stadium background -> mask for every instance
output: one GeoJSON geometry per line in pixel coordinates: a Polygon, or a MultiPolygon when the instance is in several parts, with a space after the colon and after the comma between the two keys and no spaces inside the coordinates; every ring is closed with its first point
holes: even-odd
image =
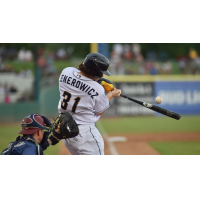
{"type": "MultiPolygon", "coordinates": [[[[113,75],[109,78],[117,88],[122,89],[123,94],[150,103],[154,103],[155,97],[159,95],[163,97],[163,103],[159,106],[180,113],[183,117],[178,121],[161,115],[121,98],[117,99],[111,101],[111,106],[107,112],[102,116],[100,121],[96,124],[105,139],[105,154],[112,154],[200,154],[200,129],[199,125],[200,113],[200,64],[199,60],[200,44],[163,44],[159,43],[155,44],[107,44],[103,43],[99,44],[76,44],[0,44],[0,122],[0,150],[6,148],[9,142],[15,139],[20,128],[20,122],[27,115],[34,112],[44,115],[52,119],[57,116],[57,106],[59,98],[58,83],[58,78],[59,74],[63,68],[71,66],[77,67],[87,54],[91,52],[99,52],[110,58],[111,63],[110,70],[113,75]]],[[[51,147],[44,152],[46,154],[68,154],[61,142],[57,146],[51,147]]]]}

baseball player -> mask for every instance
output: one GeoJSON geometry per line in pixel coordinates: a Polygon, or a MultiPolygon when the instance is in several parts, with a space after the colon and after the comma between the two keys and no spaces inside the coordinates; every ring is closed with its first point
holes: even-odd
{"type": "MultiPolygon", "coordinates": [[[[1,155],[43,155],[43,150],[45,150],[50,144],[54,145],[55,144],[51,142],[52,135],[49,140],[48,137],[51,132],[51,123],[49,119],[43,116],[37,115],[39,114],[34,113],[24,118],[21,124],[22,128],[23,129],[19,131],[19,134],[22,134],[22,136],[18,136],[15,142],[11,142],[8,146],[8,148],[2,151],[1,155]]],[[[57,133],[60,133],[60,123],[58,127],[56,130],[57,133]]]]}
{"type": "Polygon", "coordinates": [[[105,91],[104,87],[97,82],[103,77],[103,74],[110,76],[110,72],[108,70],[109,64],[109,60],[104,56],[98,53],[90,53],[85,59],[79,66],[79,69],[72,67],[65,68],[62,72],[59,78],[59,82],[60,100],[58,105],[58,109],[59,113],[64,112],[68,112],[71,114],[78,125],[79,131],[80,134],[75,138],[67,140],[63,139],[64,144],[68,149],[72,155],[104,155],[104,143],[103,139],[101,135],[95,126],[95,123],[105,111],[109,108],[109,104],[110,100],[114,97],[119,98],[121,91],[113,87],[111,91],[106,91],[108,92],[105,96],[105,91]]]}

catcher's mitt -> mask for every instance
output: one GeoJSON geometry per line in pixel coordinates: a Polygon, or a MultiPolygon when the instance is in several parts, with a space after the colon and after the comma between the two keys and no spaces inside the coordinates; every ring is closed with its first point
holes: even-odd
{"type": "Polygon", "coordinates": [[[48,138],[52,141],[52,145],[54,145],[58,143],[60,139],[67,139],[71,138],[76,137],[79,133],[78,125],[77,124],[73,118],[70,113],[66,112],[59,114],[59,116],[58,116],[53,124],[52,129],[52,135],[48,138]],[[61,123],[60,128],[60,133],[56,132],[57,127],[58,129],[58,124],[61,123]]]}

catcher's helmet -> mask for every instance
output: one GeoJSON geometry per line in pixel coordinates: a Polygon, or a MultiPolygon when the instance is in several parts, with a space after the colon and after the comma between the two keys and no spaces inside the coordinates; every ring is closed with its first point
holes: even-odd
{"type": "Polygon", "coordinates": [[[92,53],[88,54],[83,63],[84,66],[87,67],[94,78],[100,78],[102,77],[102,73],[103,73],[109,76],[111,75],[109,71],[108,70],[109,64],[109,60],[104,56],[99,53],[92,53]]]}
{"type": "Polygon", "coordinates": [[[36,113],[29,115],[25,117],[22,121],[21,126],[22,126],[22,130],[18,132],[20,133],[18,134],[29,135],[30,135],[34,133],[38,130],[41,129],[46,132],[49,132],[51,129],[51,124],[50,120],[43,116],[41,116],[36,113]]]}

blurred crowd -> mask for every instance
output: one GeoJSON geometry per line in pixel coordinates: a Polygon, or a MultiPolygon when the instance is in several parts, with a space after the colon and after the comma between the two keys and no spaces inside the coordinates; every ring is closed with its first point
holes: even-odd
{"type": "MultiPolygon", "coordinates": [[[[35,61],[33,53],[31,50],[26,49],[23,47],[18,51],[13,47],[8,48],[1,44],[0,49],[0,73],[15,73],[21,76],[27,76],[27,77],[32,75],[32,73],[30,69],[25,68],[20,71],[19,70],[15,68],[14,64],[6,64],[11,62],[8,61],[14,61],[26,63],[27,62],[35,61]]],[[[37,58],[36,62],[38,66],[41,70],[42,72],[42,76],[51,76],[57,72],[56,68],[53,64],[54,60],[64,60],[69,59],[73,51],[73,48],[69,46],[66,50],[64,48],[60,48],[56,51],[49,51],[42,48],[38,49],[35,57],[37,58]]]]}
{"type": "Polygon", "coordinates": [[[142,53],[140,44],[135,43],[133,44],[115,44],[112,49],[110,57],[110,70],[112,74],[124,75],[125,74],[136,74],[143,75],[174,74],[174,67],[179,69],[175,70],[182,74],[198,74],[200,66],[200,58],[196,50],[191,47],[188,54],[189,55],[178,57],[176,62],[171,62],[169,58],[167,53],[163,51],[158,54],[157,55],[154,51],[150,51],[144,56],[142,53]]]}
{"type": "MultiPolygon", "coordinates": [[[[113,44],[110,53],[110,65],[109,69],[113,75],[124,75],[128,74],[149,75],[159,75],[182,74],[199,74],[200,68],[200,57],[195,49],[191,47],[188,52],[188,55],[179,56],[175,61],[170,60],[168,54],[164,51],[157,53],[153,50],[148,52],[144,55],[140,44],[135,43],[131,44],[113,44]]],[[[12,73],[19,77],[23,79],[33,77],[33,71],[27,67],[16,69],[15,63],[23,63],[26,67],[26,63],[31,63],[35,62],[37,64],[39,72],[40,87],[47,85],[52,85],[56,84],[58,79],[59,73],[58,68],[54,65],[55,61],[64,61],[70,59],[73,51],[74,51],[73,47],[69,46],[68,48],[58,48],[57,50],[53,51],[42,48],[39,48],[36,53],[36,55],[33,55],[33,51],[29,49],[22,48],[19,50],[17,50],[13,47],[6,48],[5,45],[0,45],[0,75],[4,73],[8,74],[12,73]],[[13,61],[15,62],[8,62],[13,61]]],[[[0,94],[1,102],[8,103],[12,102],[10,96],[13,94],[17,94],[17,102],[21,102],[28,101],[33,98],[33,90],[34,86],[30,88],[30,92],[21,92],[19,88],[9,82],[5,83],[0,81],[0,94]]]]}
{"type": "MultiPolygon", "coordinates": [[[[26,78],[33,77],[33,72],[27,67],[18,70],[15,63],[23,63],[23,67],[27,63],[34,62],[37,64],[39,72],[40,87],[47,85],[52,85],[56,83],[59,75],[58,69],[54,66],[54,60],[64,60],[68,59],[73,51],[73,48],[70,47],[65,50],[64,48],[60,48],[56,51],[48,51],[42,48],[39,48],[36,53],[37,54],[34,58],[33,52],[22,47],[18,52],[15,48],[6,48],[3,44],[0,47],[0,75],[6,74],[7,75],[12,73],[15,76],[19,77],[23,79],[26,78]]],[[[16,94],[17,99],[14,100],[14,102],[23,102],[28,101],[33,98],[33,90],[34,86],[30,88],[30,92],[21,92],[20,89],[16,88],[17,85],[14,85],[8,80],[6,84],[5,82],[0,80],[0,102],[8,103],[12,103],[11,96],[12,94],[16,94]]]]}
{"type": "MultiPolygon", "coordinates": [[[[14,47],[7,47],[3,44],[1,45],[0,43],[0,56],[2,60],[2,61],[15,60],[21,61],[23,62],[28,61],[32,61],[34,58],[32,50],[28,49],[25,49],[23,46],[20,50],[16,50],[16,48],[14,47]]],[[[51,53],[55,60],[61,60],[68,59],[71,55],[74,50],[72,46],[68,46],[66,49],[62,48],[58,48],[56,51],[52,51],[51,53]]],[[[37,52],[40,56],[46,54],[45,50],[43,48],[39,48],[38,52],[37,52]]]]}
{"type": "Polygon", "coordinates": [[[58,49],[56,52],[52,51],[47,52],[45,49],[41,48],[37,50],[37,59],[36,61],[37,65],[41,71],[41,75],[40,84],[41,86],[48,85],[52,85],[56,84],[59,76],[59,72],[55,65],[54,66],[54,61],[60,61],[69,59],[71,54],[70,54],[73,50],[68,48],[68,50],[66,50],[63,48],[58,49]]]}
{"type": "Polygon", "coordinates": [[[181,56],[177,58],[178,62],[178,65],[180,70],[182,74],[199,74],[198,68],[199,70],[200,66],[200,58],[197,51],[193,48],[191,47],[189,51],[189,55],[187,56],[181,56]]]}
{"type": "Polygon", "coordinates": [[[19,89],[12,84],[9,85],[8,83],[2,84],[0,82],[0,98],[2,103],[7,103],[5,104],[12,103],[13,103],[11,99],[11,95],[19,93],[19,95],[17,95],[17,100],[16,98],[15,102],[23,102],[31,100],[33,98],[31,90],[30,92],[20,92],[19,89]]]}

